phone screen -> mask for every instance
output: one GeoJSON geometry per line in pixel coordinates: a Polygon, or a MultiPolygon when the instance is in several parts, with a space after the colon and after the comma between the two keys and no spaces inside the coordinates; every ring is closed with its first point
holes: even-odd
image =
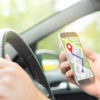
{"type": "Polygon", "coordinates": [[[91,72],[90,66],[88,62],[84,52],[82,46],[78,37],[79,36],[65,36],[67,37],[63,37],[61,38],[67,54],[67,56],[70,62],[75,74],[76,78],[78,81],[86,79],[93,77],[92,70],[91,72]]]}

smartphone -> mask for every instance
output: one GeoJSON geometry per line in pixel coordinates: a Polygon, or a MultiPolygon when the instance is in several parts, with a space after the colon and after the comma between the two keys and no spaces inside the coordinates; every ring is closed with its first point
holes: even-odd
{"type": "Polygon", "coordinates": [[[70,61],[70,65],[71,67],[74,71],[74,77],[77,84],[78,85],[84,85],[92,82],[93,80],[94,82],[94,77],[91,69],[85,54],[83,50],[82,46],[77,34],[74,32],[67,32],[63,33],[60,33],[59,36],[60,42],[61,42],[66,53],[66,56],[69,61],[70,61]]]}

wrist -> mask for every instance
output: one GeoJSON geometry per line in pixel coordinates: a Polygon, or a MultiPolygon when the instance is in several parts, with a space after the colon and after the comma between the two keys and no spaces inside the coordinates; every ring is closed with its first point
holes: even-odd
{"type": "Polygon", "coordinates": [[[34,96],[36,100],[50,100],[50,99],[46,97],[43,93],[38,90],[38,89],[34,84],[34,96]]]}
{"type": "Polygon", "coordinates": [[[99,90],[96,95],[95,97],[99,98],[97,99],[100,100],[100,90],[99,90]]]}

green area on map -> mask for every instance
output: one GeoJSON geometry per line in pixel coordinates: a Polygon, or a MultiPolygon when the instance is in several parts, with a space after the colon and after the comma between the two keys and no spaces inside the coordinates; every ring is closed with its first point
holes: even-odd
{"type": "MultiPolygon", "coordinates": [[[[67,51],[66,42],[67,41],[63,41],[65,40],[69,41],[69,42],[74,44],[74,46],[82,48],[82,46],[78,38],[76,37],[66,37],[68,38],[64,38],[64,40],[62,40],[65,48],[67,51]]],[[[88,62],[84,52],[83,53],[83,64],[85,68],[90,69],[90,66],[88,62]]],[[[71,62],[71,64],[74,70],[75,64],[71,62]]]]}
{"type": "Polygon", "coordinates": [[[72,61],[71,64],[72,67],[74,71],[75,69],[75,65],[72,61]]]}

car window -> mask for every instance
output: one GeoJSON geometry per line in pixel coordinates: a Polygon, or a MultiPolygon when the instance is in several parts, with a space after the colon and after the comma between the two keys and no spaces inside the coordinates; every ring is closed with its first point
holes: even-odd
{"type": "MultiPolygon", "coordinates": [[[[53,51],[59,54],[60,52],[59,44],[61,43],[59,43],[58,34],[61,32],[76,32],[78,35],[82,44],[83,45],[84,45],[99,53],[100,51],[99,42],[100,44],[100,12],[96,12],[96,13],[91,14],[79,19],[76,21],[68,25],[67,25],[62,28],[58,30],[52,34],[46,37],[40,41],[38,42],[37,46],[37,50],[45,49],[53,51]]],[[[52,59],[49,59],[48,61],[49,65],[51,61],[52,63],[52,59]]],[[[46,60],[46,59],[42,59],[41,62],[47,61],[46,60]]],[[[45,68],[46,66],[46,62],[44,67],[44,63],[41,65],[45,68]]],[[[49,56],[45,57],[48,58],[48,57],[49,56]]],[[[47,68],[48,70],[50,69],[48,68],[47,68]]],[[[58,68],[60,67],[56,67],[57,68],[58,68]]],[[[54,70],[55,68],[54,66],[54,70]]],[[[51,69],[53,70],[53,68],[51,69]]],[[[50,68],[50,65],[49,66],[50,68]]]]}
{"type": "Polygon", "coordinates": [[[14,29],[19,33],[21,33],[26,30],[39,23],[50,16],[60,11],[61,11],[75,3],[79,2],[81,0],[0,0],[0,28],[5,28],[5,27],[14,29]]]}

